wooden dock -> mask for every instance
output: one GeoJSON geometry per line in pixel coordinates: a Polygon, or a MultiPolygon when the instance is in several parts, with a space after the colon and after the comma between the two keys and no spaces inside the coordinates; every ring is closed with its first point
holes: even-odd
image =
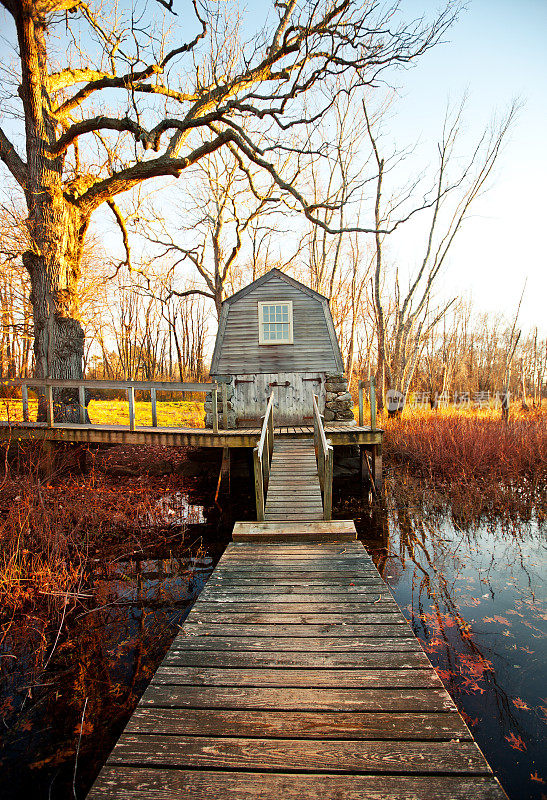
{"type": "Polygon", "coordinates": [[[265,521],[279,521],[296,522],[318,521],[323,519],[323,505],[313,438],[284,438],[278,436],[275,440],[269,476],[269,480],[265,505],[265,521]]]}
{"type": "Polygon", "coordinates": [[[352,523],[284,523],[277,523],[236,524],[234,539],[252,537],[229,545],[151,682],[90,793],[87,800],[145,800],[358,800],[501,800],[506,797],[390,593],[356,536],[352,523]]]}
{"type": "MultiPolygon", "coordinates": [[[[261,432],[260,428],[241,428],[215,431],[211,428],[190,428],[139,426],[132,430],[126,425],[78,424],[74,423],[29,423],[0,421],[0,442],[13,440],[67,442],[86,444],[174,446],[212,447],[217,448],[254,448],[261,432]]],[[[324,430],[334,446],[352,445],[381,446],[384,431],[366,426],[345,426],[327,423],[324,430]]],[[[313,435],[313,426],[309,425],[299,426],[276,426],[274,430],[276,436],[306,439],[313,435]]]]}

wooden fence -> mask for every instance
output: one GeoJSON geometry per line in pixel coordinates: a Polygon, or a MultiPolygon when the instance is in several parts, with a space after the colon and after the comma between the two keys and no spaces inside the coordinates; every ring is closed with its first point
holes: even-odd
{"type": "MultiPolygon", "coordinates": [[[[129,409],[129,430],[135,431],[135,391],[149,391],[152,409],[152,427],[158,428],[157,401],[157,391],[184,392],[212,392],[212,424],[214,433],[218,433],[218,383],[197,383],[145,381],[71,380],[45,379],[28,379],[2,381],[3,385],[21,387],[24,421],[29,422],[29,413],[28,392],[29,388],[43,390],[46,404],[46,418],[49,428],[55,425],[53,389],[78,389],[80,424],[86,424],[85,390],[126,390],[129,409]]],[[[223,421],[224,427],[227,428],[228,414],[226,386],[222,386],[221,392],[223,421]]]]}

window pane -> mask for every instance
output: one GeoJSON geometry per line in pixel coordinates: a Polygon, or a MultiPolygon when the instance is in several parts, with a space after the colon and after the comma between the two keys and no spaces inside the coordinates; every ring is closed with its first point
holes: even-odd
{"type": "Polygon", "coordinates": [[[266,342],[288,342],[290,339],[290,324],[291,320],[289,303],[271,303],[259,306],[262,310],[260,320],[262,335],[262,341],[266,342]]]}

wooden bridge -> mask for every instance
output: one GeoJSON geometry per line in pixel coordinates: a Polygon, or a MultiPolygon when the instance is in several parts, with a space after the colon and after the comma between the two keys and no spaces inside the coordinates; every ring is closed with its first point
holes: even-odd
{"type": "Polygon", "coordinates": [[[87,800],[126,800],[148,798],[181,800],[394,800],[502,800],[506,796],[363,546],[357,541],[353,522],[330,521],[332,452],[314,402],[314,438],[275,437],[271,397],[254,455],[259,522],[235,524],[233,538],[148,687],[90,793],[87,800]]]}
{"type": "Polygon", "coordinates": [[[152,680],[91,791],[87,800],[153,798],[176,800],[279,800],[390,800],[479,800],[501,800],[505,795],[383,581],[356,536],[353,523],[268,523],[236,523],[233,539],[152,680]]]}
{"type": "MultiPolygon", "coordinates": [[[[360,392],[360,426],[325,425],[314,396],[312,426],[275,426],[272,393],[260,429],[159,429],[154,399],[158,386],[128,386],[129,427],[55,423],[51,389],[60,382],[44,383],[47,401],[47,422],[0,426],[0,436],[63,441],[253,448],[257,523],[236,523],[232,539],[92,788],[87,800],[161,800],[390,800],[502,800],[505,795],[369,556],[357,539],[353,522],[332,521],[333,452],[336,445],[360,444],[363,468],[377,489],[381,488],[381,431],[376,429],[375,415],[365,428],[360,392]],[[153,427],[140,428],[135,425],[134,390],[151,389],[153,427]]],[[[213,420],[217,420],[216,384],[180,384],[180,391],[213,391],[213,420]]],[[[77,385],[82,419],[85,411],[85,383],[77,385]]]]}

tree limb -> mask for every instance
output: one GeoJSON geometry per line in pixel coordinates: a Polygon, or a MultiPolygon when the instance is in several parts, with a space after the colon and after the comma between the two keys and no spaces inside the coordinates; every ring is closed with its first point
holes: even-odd
{"type": "Polygon", "coordinates": [[[6,165],[11,174],[23,189],[26,189],[27,181],[27,166],[17,153],[14,147],[0,127],[0,158],[6,165]]]}

